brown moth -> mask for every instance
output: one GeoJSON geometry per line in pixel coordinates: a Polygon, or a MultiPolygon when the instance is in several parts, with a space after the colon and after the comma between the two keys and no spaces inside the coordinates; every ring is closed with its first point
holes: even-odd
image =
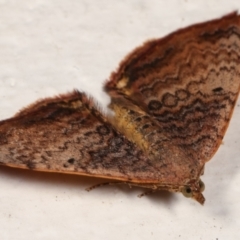
{"type": "Polygon", "coordinates": [[[22,110],[12,118],[0,122],[0,164],[12,167],[42,171],[68,173],[103,178],[146,188],[153,191],[160,190],[166,190],[174,192],[181,192],[187,197],[192,197],[203,205],[204,199],[202,193],[204,185],[199,178],[203,173],[205,163],[212,157],[217,150],[223,138],[228,125],[239,93],[240,83],[240,16],[235,12],[220,19],[194,25],[177,31],[163,38],[147,42],[135,50],[124,59],[117,71],[113,73],[105,86],[105,90],[111,97],[110,108],[115,112],[113,116],[104,115],[96,106],[91,98],[78,91],[39,101],[22,110]]]}

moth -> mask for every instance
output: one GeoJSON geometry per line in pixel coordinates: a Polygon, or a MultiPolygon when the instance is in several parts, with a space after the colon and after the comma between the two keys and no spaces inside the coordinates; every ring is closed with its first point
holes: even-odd
{"type": "Polygon", "coordinates": [[[136,49],[123,60],[117,70],[111,75],[104,88],[111,98],[110,108],[114,114],[103,114],[91,98],[84,93],[76,90],[67,94],[40,100],[22,110],[13,117],[0,122],[0,164],[11,167],[41,171],[74,174],[103,178],[110,182],[126,183],[132,186],[139,186],[153,191],[164,190],[175,192],[182,192],[184,196],[193,198],[203,205],[205,199],[203,195],[204,185],[200,178],[204,171],[204,164],[211,159],[221,143],[228,125],[239,93],[240,83],[240,17],[236,11],[219,19],[197,24],[174,32],[163,38],[149,41],[136,49]]]}

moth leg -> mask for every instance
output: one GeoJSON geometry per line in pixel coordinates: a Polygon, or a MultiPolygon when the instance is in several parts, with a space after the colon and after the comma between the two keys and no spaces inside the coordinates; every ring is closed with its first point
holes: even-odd
{"type": "Polygon", "coordinates": [[[140,198],[144,196],[146,196],[156,192],[158,190],[156,189],[153,189],[149,190],[138,195],[139,199],[140,198]]]}
{"type": "Polygon", "coordinates": [[[86,191],[90,191],[96,188],[103,186],[109,185],[122,184],[128,184],[128,182],[102,182],[104,183],[100,183],[92,186],[85,189],[86,191]]]}

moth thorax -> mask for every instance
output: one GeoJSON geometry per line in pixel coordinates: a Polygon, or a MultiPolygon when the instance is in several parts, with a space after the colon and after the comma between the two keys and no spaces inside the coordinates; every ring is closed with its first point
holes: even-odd
{"type": "Polygon", "coordinates": [[[135,105],[126,107],[125,105],[115,104],[114,101],[111,105],[111,107],[115,113],[114,120],[114,124],[121,133],[125,135],[129,139],[140,147],[143,151],[148,153],[150,155],[158,155],[159,146],[159,142],[167,140],[166,136],[161,132],[160,128],[147,114],[137,107],[135,105]]]}

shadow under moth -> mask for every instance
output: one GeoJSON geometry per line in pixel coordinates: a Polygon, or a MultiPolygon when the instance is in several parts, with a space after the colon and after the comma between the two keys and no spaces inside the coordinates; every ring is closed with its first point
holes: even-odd
{"type": "Polygon", "coordinates": [[[184,196],[193,198],[203,205],[205,199],[203,195],[204,185],[200,179],[206,162],[211,159],[221,143],[228,125],[239,93],[240,83],[240,16],[235,12],[218,19],[198,24],[174,32],[163,38],[149,41],[136,49],[122,61],[117,71],[112,73],[104,88],[111,98],[110,109],[114,111],[112,115],[103,114],[90,98],[84,92],[74,91],[67,94],[41,100],[27,107],[11,118],[0,122],[0,165],[33,170],[83,175],[107,179],[107,181],[120,182],[149,189],[150,191],[165,190],[173,192],[182,192],[184,196]]]}

